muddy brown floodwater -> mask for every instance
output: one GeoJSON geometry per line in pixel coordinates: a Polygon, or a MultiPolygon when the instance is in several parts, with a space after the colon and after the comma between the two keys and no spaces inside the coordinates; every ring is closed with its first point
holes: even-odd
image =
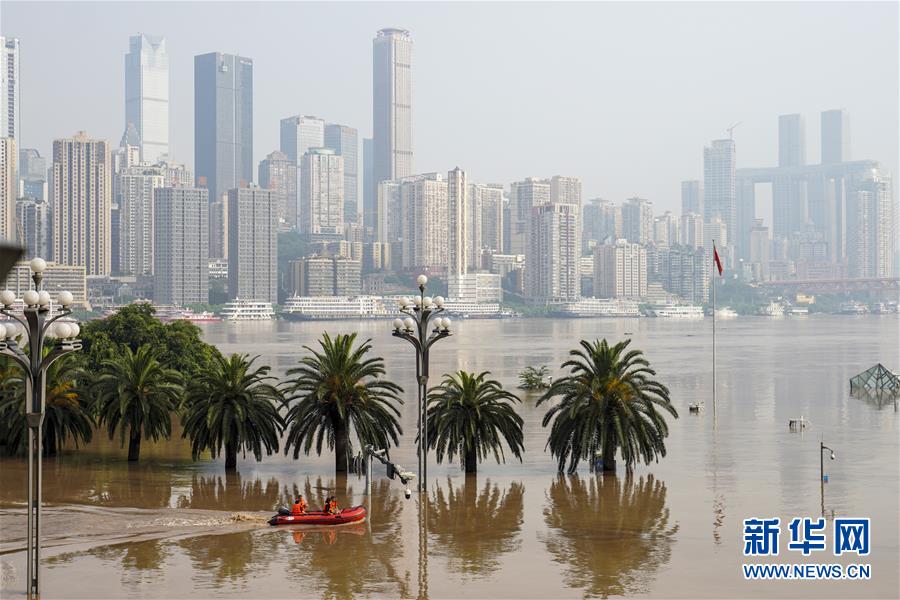
{"type": "MultiPolygon", "coordinates": [[[[334,492],[343,506],[364,503],[364,482],[355,476],[335,480],[332,455],[291,460],[280,453],[261,462],[239,458],[239,474],[226,478],[222,461],[193,461],[179,430],[170,442],[144,445],[139,465],[127,465],[125,452],[99,435],[89,446],[45,461],[44,598],[341,598],[354,596],[418,598],[551,598],[629,596],[680,598],[810,597],[898,598],[900,425],[895,404],[848,397],[848,378],[879,361],[895,371],[900,365],[897,315],[857,317],[739,318],[719,323],[718,416],[712,414],[710,322],[656,319],[463,321],[455,323],[455,335],[432,350],[432,374],[459,369],[488,370],[506,386],[515,387],[518,372],[527,365],[549,364],[558,378],[558,365],[580,338],[622,339],[628,331],[670,388],[681,418],[671,423],[667,458],[618,477],[596,477],[583,466],[577,475],[560,475],[545,448],[546,434],[534,396],[523,395],[526,453],[522,462],[481,465],[477,477],[466,478],[455,465],[431,465],[428,497],[405,500],[402,487],[377,468],[369,522],[351,527],[299,529],[269,527],[265,522],[276,507],[301,490],[315,507],[334,492]],[[742,578],[743,518],[820,516],[818,443],[822,436],[838,457],[826,465],[825,507],[828,515],[872,518],[872,553],[872,578],[866,581],[754,582],[742,578]],[[802,416],[813,424],[803,433],[790,432],[787,421],[802,416]],[[706,412],[689,415],[688,403],[705,400],[706,412]]],[[[281,375],[322,332],[360,332],[386,360],[389,375],[407,390],[401,445],[391,455],[404,466],[415,467],[414,359],[407,344],[391,338],[387,322],[295,323],[205,324],[204,337],[223,351],[259,354],[281,375]]],[[[25,462],[0,459],[0,597],[24,597],[25,462]]],[[[778,562],[849,563],[854,558],[787,552],[784,532],[778,562]]]]}

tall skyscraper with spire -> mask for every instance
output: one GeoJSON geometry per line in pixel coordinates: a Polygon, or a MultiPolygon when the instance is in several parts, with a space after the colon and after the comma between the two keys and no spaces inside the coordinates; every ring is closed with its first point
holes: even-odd
{"type": "Polygon", "coordinates": [[[704,148],[704,218],[707,223],[718,217],[726,224],[728,240],[735,240],[737,231],[736,174],[736,161],[735,144],[732,139],[712,140],[711,145],[704,148]]]}
{"type": "Polygon", "coordinates": [[[197,186],[208,188],[210,202],[216,202],[231,189],[244,186],[253,181],[253,59],[234,55],[218,53],[208,53],[194,57],[194,97],[195,109],[194,164],[197,186]]]}
{"type": "Polygon", "coordinates": [[[412,83],[411,66],[412,40],[409,32],[401,29],[388,28],[378,31],[373,41],[373,96],[374,172],[373,192],[381,181],[402,179],[414,174],[412,126],[412,83]]]}
{"type": "Polygon", "coordinates": [[[125,58],[126,131],[129,125],[133,125],[138,135],[141,160],[153,164],[167,156],[169,152],[169,64],[165,37],[147,34],[138,34],[129,38],[129,51],[125,58]]]}

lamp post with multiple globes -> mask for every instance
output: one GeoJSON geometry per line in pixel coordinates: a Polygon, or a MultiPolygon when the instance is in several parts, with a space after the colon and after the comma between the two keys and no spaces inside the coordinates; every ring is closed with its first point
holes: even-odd
{"type": "Polygon", "coordinates": [[[51,295],[40,287],[47,264],[42,258],[36,258],[29,262],[35,289],[22,293],[23,307],[21,313],[12,309],[17,295],[10,290],[0,291],[0,313],[12,320],[0,326],[0,354],[8,356],[23,370],[26,387],[26,418],[28,429],[28,456],[27,593],[29,597],[39,596],[40,541],[42,461],[42,440],[46,398],[46,376],[50,365],[62,356],[81,349],[81,342],[78,338],[80,326],[70,318],[73,295],[67,291],[60,292],[56,300],[61,308],[51,312],[51,295]],[[44,356],[44,343],[49,340],[49,352],[44,356]]]}
{"type": "Polygon", "coordinates": [[[399,310],[407,317],[393,319],[393,336],[406,340],[413,345],[416,355],[416,374],[418,393],[418,460],[419,492],[427,491],[427,384],[429,372],[429,354],[431,346],[439,340],[450,336],[451,319],[439,316],[444,310],[444,298],[440,296],[435,297],[425,296],[425,290],[428,279],[425,275],[419,275],[417,279],[420,294],[411,299],[404,297],[399,300],[399,310]],[[433,320],[434,328],[429,332],[429,324],[433,320]]]}

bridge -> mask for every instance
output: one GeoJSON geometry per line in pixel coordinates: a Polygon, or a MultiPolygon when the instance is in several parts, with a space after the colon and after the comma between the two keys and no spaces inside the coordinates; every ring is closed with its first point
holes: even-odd
{"type": "Polygon", "coordinates": [[[845,279],[818,279],[796,280],[775,280],[756,283],[760,287],[766,289],[803,290],[825,293],[830,292],[845,292],[868,291],[876,292],[891,291],[900,292],[900,278],[849,278],[845,279]]]}

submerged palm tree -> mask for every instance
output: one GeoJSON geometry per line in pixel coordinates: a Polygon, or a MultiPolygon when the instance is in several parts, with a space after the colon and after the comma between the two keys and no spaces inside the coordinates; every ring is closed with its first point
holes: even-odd
{"type": "Polygon", "coordinates": [[[492,453],[498,463],[505,459],[501,442],[505,441],[513,455],[521,460],[523,445],[522,419],[515,411],[512,403],[520,401],[518,397],[502,388],[500,382],[488,378],[489,372],[477,374],[460,371],[456,374],[446,375],[440,387],[432,389],[429,395],[427,415],[428,423],[428,449],[437,449],[437,461],[442,462],[445,452],[450,461],[459,453],[465,473],[476,473],[478,462],[492,453]]]}
{"type": "MultiPolygon", "coordinates": [[[[79,374],[70,361],[63,359],[53,363],[47,371],[46,401],[42,443],[45,455],[53,456],[70,438],[76,447],[91,440],[93,423],[87,406],[75,383],[79,374]]],[[[9,454],[25,453],[28,441],[28,427],[25,415],[26,402],[21,374],[14,368],[0,372],[0,420],[3,424],[6,449],[9,454]]]]}
{"type": "Polygon", "coordinates": [[[391,381],[379,378],[385,374],[383,358],[366,358],[366,354],[371,350],[370,339],[353,348],[356,334],[331,336],[325,333],[319,342],[320,350],[303,346],[311,354],[300,359],[298,367],[288,370],[287,375],[295,377],[288,382],[288,402],[295,401],[288,411],[285,420],[289,426],[285,449],[286,455],[292,447],[295,460],[301,451],[308,455],[314,444],[317,455],[322,453],[323,443],[335,450],[335,470],[339,473],[346,472],[351,451],[350,430],[352,424],[360,444],[371,444],[378,449],[387,449],[392,442],[396,446],[401,430],[398,419],[402,388],[391,381]]]}
{"type": "Polygon", "coordinates": [[[124,446],[127,432],[128,442],[128,461],[135,461],[139,459],[142,438],[158,439],[171,436],[171,415],[179,404],[183,390],[180,376],[175,370],[164,368],[149,345],[142,345],[133,353],[128,346],[122,348],[121,353],[101,363],[101,372],[91,387],[98,423],[106,425],[111,440],[118,428],[120,436],[120,444],[124,446]]]}
{"type": "Polygon", "coordinates": [[[280,436],[285,424],[276,405],[283,397],[271,382],[276,378],[268,376],[270,366],[253,367],[256,357],[250,359],[245,355],[232,354],[228,359],[216,354],[211,370],[202,372],[187,388],[184,417],[182,421],[184,429],[183,437],[190,437],[194,461],[205,450],[210,450],[214,459],[224,449],[226,470],[235,470],[238,450],[251,451],[258,462],[262,460],[263,449],[267,455],[278,451],[280,436]]]}
{"type": "Polygon", "coordinates": [[[655,373],[639,349],[627,351],[631,339],[620,342],[610,347],[605,339],[601,341],[581,341],[580,348],[569,351],[571,358],[562,364],[562,369],[569,368],[571,374],[555,381],[537,404],[559,397],[559,403],[550,407],[543,419],[544,427],[553,422],[547,445],[557,459],[560,472],[568,465],[568,472],[573,473],[582,459],[593,461],[600,452],[605,472],[615,471],[615,454],[618,449],[628,469],[641,459],[647,464],[666,453],[664,439],[669,431],[661,409],[677,419],[677,412],[671,404],[667,387],[655,379],[655,373]]]}

